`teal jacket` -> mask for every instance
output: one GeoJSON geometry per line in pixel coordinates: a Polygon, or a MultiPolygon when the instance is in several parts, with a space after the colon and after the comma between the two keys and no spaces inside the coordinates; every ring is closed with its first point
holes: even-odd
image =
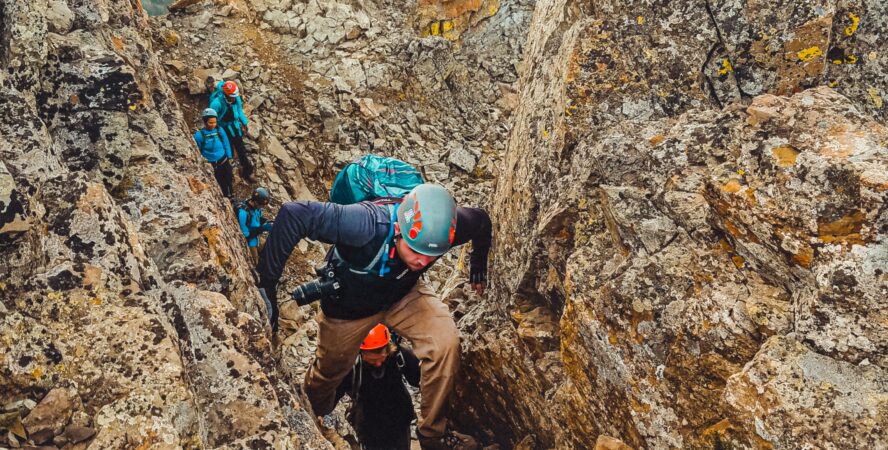
{"type": "Polygon", "coordinates": [[[273,224],[262,219],[262,208],[252,208],[245,201],[238,206],[238,220],[240,228],[244,236],[247,240],[249,247],[257,247],[259,243],[259,236],[262,232],[271,231],[273,224]]]}
{"type": "Polygon", "coordinates": [[[211,130],[204,128],[197,130],[194,135],[194,139],[198,146],[203,157],[208,161],[212,163],[218,162],[224,158],[232,158],[232,150],[226,133],[220,131],[219,126],[211,130]]]}
{"type": "Polygon", "coordinates": [[[219,125],[228,132],[230,136],[242,136],[240,125],[247,126],[249,122],[243,110],[243,104],[242,97],[238,96],[233,104],[229,104],[226,100],[222,88],[224,81],[220,81],[217,85],[215,91],[210,95],[209,106],[217,112],[219,125]],[[231,116],[230,120],[225,120],[230,108],[231,116]]]}

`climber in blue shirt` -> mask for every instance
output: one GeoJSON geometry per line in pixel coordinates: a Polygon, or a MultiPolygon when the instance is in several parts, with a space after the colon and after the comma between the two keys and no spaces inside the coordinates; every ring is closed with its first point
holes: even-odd
{"type": "Polygon", "coordinates": [[[209,106],[218,113],[219,125],[226,133],[237,155],[241,168],[241,177],[249,183],[256,183],[252,175],[253,166],[247,155],[246,148],[243,141],[243,137],[249,122],[243,110],[243,102],[237,84],[232,81],[220,81],[217,85],[216,90],[210,95],[209,106]]]}
{"type": "Polygon", "coordinates": [[[202,118],[205,126],[195,132],[194,139],[203,157],[212,164],[214,171],[214,176],[221,189],[224,196],[229,198],[233,197],[232,177],[232,167],[230,161],[232,155],[231,146],[226,135],[217,125],[217,113],[214,109],[208,108],[202,112],[202,118]]]}
{"type": "Polygon", "coordinates": [[[268,221],[262,217],[262,207],[268,206],[269,200],[269,193],[264,187],[257,187],[249,199],[240,203],[237,208],[237,215],[240,228],[247,241],[254,265],[258,263],[260,247],[260,235],[264,232],[272,231],[273,221],[268,221]]]}

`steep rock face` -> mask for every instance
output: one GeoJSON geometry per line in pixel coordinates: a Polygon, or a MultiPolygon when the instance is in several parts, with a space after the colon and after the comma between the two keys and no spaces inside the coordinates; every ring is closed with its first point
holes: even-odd
{"type": "Polygon", "coordinates": [[[263,0],[252,2],[233,1],[223,2],[183,2],[172,14],[155,20],[164,58],[173,68],[173,83],[182,100],[196,111],[206,106],[205,80],[232,79],[242,87],[251,121],[250,140],[263,179],[276,199],[324,197],[334,174],[343,164],[368,151],[398,156],[419,166],[430,180],[449,184],[469,202],[478,203],[479,193],[489,192],[498,156],[504,151],[515,96],[512,87],[533,4],[528,1],[487,2],[376,2],[263,0]],[[428,31],[432,21],[437,32],[428,31]],[[171,42],[163,36],[177,35],[171,42]]]}
{"type": "Polygon", "coordinates": [[[0,405],[4,418],[24,419],[24,428],[1,434],[0,444],[40,444],[55,437],[57,444],[88,439],[91,448],[193,448],[258,446],[323,448],[326,444],[292,388],[277,377],[263,325],[266,312],[252,282],[242,242],[230,210],[191,141],[165,76],[145,34],[148,25],[143,12],[130,1],[94,0],[46,1],[5,1],[0,9],[2,107],[0,114],[0,272],[0,405]],[[27,414],[35,403],[59,388],[70,394],[69,408],[48,428],[27,414]]]}
{"type": "Polygon", "coordinates": [[[537,3],[522,64],[519,103],[505,163],[494,198],[497,240],[495,294],[462,319],[473,323],[457,405],[469,422],[486,423],[490,438],[510,446],[527,437],[541,447],[583,448],[598,434],[609,434],[639,448],[708,447],[721,442],[742,448],[822,446],[865,447],[884,441],[886,382],[884,303],[888,285],[885,272],[886,130],[875,118],[884,117],[884,55],[869,46],[883,37],[884,6],[880,3],[808,2],[786,4],[601,2],[592,5],[548,0],[537,3]],[[868,57],[838,62],[837,51],[868,57]],[[789,98],[760,94],[801,92],[789,98]]]}

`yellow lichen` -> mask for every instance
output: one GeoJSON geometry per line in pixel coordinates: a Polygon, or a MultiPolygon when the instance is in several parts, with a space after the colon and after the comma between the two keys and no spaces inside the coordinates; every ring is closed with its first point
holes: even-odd
{"type": "Polygon", "coordinates": [[[732,65],[731,64],[728,58],[725,58],[722,63],[722,67],[718,72],[719,75],[725,75],[733,71],[732,65]]]}
{"type": "Polygon", "coordinates": [[[738,269],[742,269],[744,265],[745,261],[743,257],[738,255],[734,255],[731,259],[734,264],[738,269]]]}
{"type": "Polygon", "coordinates": [[[43,374],[43,370],[39,367],[35,367],[31,372],[31,374],[33,378],[37,379],[41,378],[43,374]]]}
{"type": "Polygon", "coordinates": [[[548,139],[549,135],[549,130],[544,128],[542,131],[542,135],[544,139],[548,139]]]}
{"type": "Polygon", "coordinates": [[[879,90],[873,87],[869,87],[867,91],[872,101],[876,108],[882,108],[883,104],[883,100],[879,94],[879,90]]]}
{"type": "Polygon", "coordinates": [[[847,64],[856,64],[858,59],[857,58],[856,56],[852,55],[847,55],[845,58],[844,63],[847,64]]]}
{"type": "Polygon", "coordinates": [[[845,34],[848,36],[852,36],[856,31],[858,27],[860,18],[852,13],[849,13],[848,16],[852,22],[849,26],[845,28],[845,34]]]}
{"type": "Polygon", "coordinates": [[[638,16],[637,19],[637,24],[639,25],[643,25],[645,22],[645,20],[643,16],[638,16]]]}
{"type": "Polygon", "coordinates": [[[804,61],[808,61],[813,59],[823,54],[822,50],[818,46],[815,46],[802,50],[797,53],[799,60],[804,61]]]}

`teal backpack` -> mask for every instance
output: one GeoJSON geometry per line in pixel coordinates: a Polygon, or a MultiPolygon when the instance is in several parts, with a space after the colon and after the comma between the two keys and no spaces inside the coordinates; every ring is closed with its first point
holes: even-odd
{"type": "Polygon", "coordinates": [[[425,182],[420,172],[411,165],[398,159],[371,154],[367,154],[345,166],[339,173],[333,183],[330,194],[330,202],[346,205],[381,198],[401,198],[415,187],[425,182]]]}
{"type": "MultiPolygon", "coordinates": [[[[346,205],[368,200],[383,199],[391,215],[391,225],[388,236],[376,255],[366,267],[351,269],[356,272],[378,272],[380,278],[390,271],[386,264],[391,257],[390,250],[392,240],[397,209],[400,199],[417,186],[424,183],[421,173],[411,165],[398,159],[371,154],[367,154],[345,166],[339,173],[334,181],[330,194],[330,202],[346,205]]],[[[330,250],[337,258],[342,259],[335,246],[330,250]]]]}

